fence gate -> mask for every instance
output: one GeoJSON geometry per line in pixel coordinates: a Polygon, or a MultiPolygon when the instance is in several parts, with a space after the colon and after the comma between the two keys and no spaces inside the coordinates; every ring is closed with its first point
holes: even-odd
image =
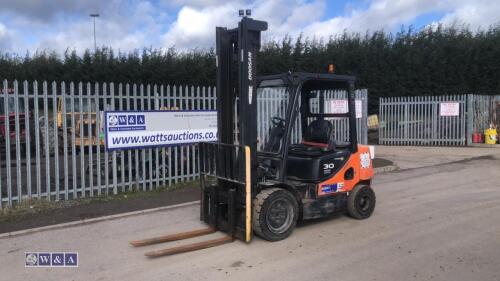
{"type": "Polygon", "coordinates": [[[418,145],[441,146],[465,146],[467,137],[466,126],[466,119],[467,95],[447,95],[445,96],[400,97],[386,98],[380,98],[379,109],[379,122],[380,126],[379,133],[379,144],[388,145],[418,145]]]}
{"type": "Polygon", "coordinates": [[[495,96],[489,95],[467,95],[467,111],[468,115],[467,122],[467,143],[469,146],[472,142],[472,133],[482,133],[485,129],[489,127],[490,123],[500,126],[500,95],[495,96]]]}

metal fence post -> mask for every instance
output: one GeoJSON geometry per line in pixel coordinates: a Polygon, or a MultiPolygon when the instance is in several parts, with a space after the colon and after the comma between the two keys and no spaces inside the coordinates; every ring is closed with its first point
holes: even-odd
{"type": "MultiPolygon", "coordinates": [[[[162,170],[162,174],[161,172],[162,178],[162,186],[165,187],[166,187],[167,184],[166,179],[167,178],[166,171],[166,155],[167,149],[164,147],[162,147],[161,152],[161,160],[162,166],[161,164],[162,170]]],[[[160,85],[160,109],[165,110],[165,95],[164,86],[162,85],[160,85]]],[[[170,155],[169,153],[169,157],[170,159],[170,155]]]]}
{"type": "MultiPolygon", "coordinates": [[[[114,195],[118,194],[117,181],[117,156],[116,151],[112,151],[112,175],[113,193],[114,195]]],[[[114,83],[110,82],[110,89],[111,105],[110,109],[113,110],[115,109],[115,90],[114,83]]],[[[103,120],[103,122],[107,122],[107,120],[103,120]]]]}
{"type": "MultiPolygon", "coordinates": [[[[141,149],[142,175],[142,187],[143,191],[146,191],[147,190],[146,179],[146,160],[145,162],[146,156],[146,151],[145,149],[141,149]]],[[[141,110],[145,110],[145,100],[144,85],[142,84],[140,84],[140,94],[141,106],[141,110]]]]}
{"type": "Polygon", "coordinates": [[[362,89],[362,107],[363,105],[362,114],[362,129],[361,127],[362,133],[362,137],[363,135],[362,142],[364,144],[368,144],[368,97],[369,93],[368,90],[364,89],[363,91],[362,89]]]}
{"type": "Polygon", "coordinates": [[[6,156],[6,184],[8,200],[8,205],[12,207],[12,187],[11,168],[11,164],[10,141],[10,121],[9,106],[8,83],[5,79],[3,83],[4,105],[4,111],[7,115],[7,118],[5,118],[5,133],[6,138],[5,142],[6,156]]]}
{"type": "MultiPolygon", "coordinates": [[[[171,146],[169,146],[167,150],[168,152],[168,185],[171,186],[172,184],[173,175],[172,172],[173,172],[172,165],[172,160],[173,156],[172,151],[173,151],[171,146]]],[[[171,109],[171,89],[170,85],[167,85],[167,107],[170,111],[171,109]]]]}
{"type": "MultiPolygon", "coordinates": [[[[64,185],[65,198],[67,201],[69,196],[68,191],[68,184],[69,186],[68,177],[68,161],[67,157],[68,157],[67,128],[67,111],[68,113],[67,106],[66,91],[65,82],[62,82],[61,85],[62,112],[62,125],[63,131],[62,129],[63,149],[63,157],[64,185]]],[[[60,179],[59,177],[58,180],[60,179]]]]}
{"type": "MultiPolygon", "coordinates": [[[[148,159],[148,165],[149,177],[148,181],[149,185],[149,190],[153,190],[153,166],[152,155],[153,151],[151,148],[147,148],[146,150],[145,148],[145,154],[147,149],[148,159]]],[[[146,96],[147,106],[147,110],[151,110],[151,86],[148,84],[146,87],[146,92],[147,98],[146,96]]]]}
{"type": "MultiPolygon", "coordinates": [[[[133,177],[132,168],[133,164],[137,167],[137,161],[132,161],[132,151],[128,149],[127,153],[128,165],[128,172],[129,170],[128,179],[128,191],[132,191],[133,189],[133,183],[136,179],[133,177]]],[[[128,111],[131,110],[131,104],[130,99],[131,101],[130,90],[130,84],[126,83],[126,108],[128,111]]],[[[136,185],[136,190],[138,189],[136,185]]]]}
{"type": "MultiPolygon", "coordinates": [[[[159,156],[160,150],[157,146],[154,150],[155,159],[155,170],[154,168],[155,176],[155,181],[156,187],[157,189],[160,185],[160,167],[161,165],[159,161],[159,156]]],[[[159,102],[158,88],[156,84],[154,84],[153,89],[153,95],[154,105],[153,110],[158,110],[160,109],[159,102]]]]}
{"type": "MultiPolygon", "coordinates": [[[[96,143],[94,141],[92,124],[97,121],[92,121],[92,106],[94,99],[91,94],[92,90],[92,86],[89,82],[86,84],[87,96],[88,96],[87,100],[88,110],[87,114],[89,122],[88,131],[89,146],[88,149],[88,163],[89,163],[88,167],[89,173],[88,172],[89,178],[89,194],[92,198],[94,194],[94,179],[93,156],[93,146],[96,145],[99,150],[98,143],[98,138],[96,143]]],[[[96,106],[96,115],[98,110],[98,103],[96,106]]],[[[94,126],[98,125],[96,123],[94,126]]]]}
{"type": "Polygon", "coordinates": [[[45,172],[46,184],[45,189],[46,193],[46,197],[50,202],[51,198],[51,191],[50,184],[51,180],[50,165],[50,159],[49,130],[49,125],[48,120],[49,116],[48,109],[48,85],[45,80],[43,83],[43,92],[44,120],[44,134],[45,144],[44,142],[45,148],[45,172]]]}
{"type": "Polygon", "coordinates": [[[14,127],[15,133],[15,140],[16,162],[16,175],[17,197],[17,201],[20,202],[22,201],[22,195],[21,160],[20,136],[20,130],[19,107],[19,96],[18,81],[14,79],[13,87],[14,85],[14,111],[15,117],[14,115],[15,129],[14,127]]]}
{"type": "MultiPolygon", "coordinates": [[[[84,135],[84,127],[85,121],[84,117],[83,86],[82,82],[79,82],[78,85],[79,111],[79,136],[80,144],[79,148],[80,158],[80,184],[81,194],[82,198],[85,198],[85,182],[85,146],[83,137],[84,135]]],[[[86,121],[90,124],[91,120],[86,121]]]]}
{"type": "Polygon", "coordinates": [[[100,109],[101,111],[99,92],[99,84],[96,82],[94,85],[95,92],[96,114],[95,112],[96,117],[95,136],[97,146],[96,151],[96,160],[97,164],[96,169],[96,184],[98,195],[99,197],[101,194],[101,155],[100,150],[101,152],[100,143],[100,109]]]}
{"type": "MultiPolygon", "coordinates": [[[[135,175],[134,179],[136,184],[135,185],[137,191],[140,190],[140,182],[139,163],[139,150],[134,150],[134,154],[135,158],[134,160],[135,170],[135,175]]],[[[133,96],[135,97],[133,100],[133,110],[138,110],[138,102],[137,104],[138,98],[137,99],[138,96],[137,85],[133,83],[132,88],[133,96]]]]}
{"type": "MultiPolygon", "coordinates": [[[[121,188],[122,193],[126,190],[125,187],[126,183],[125,174],[125,168],[126,170],[125,163],[125,153],[122,149],[122,151],[120,151],[120,170],[121,174],[120,175],[121,180],[120,182],[121,188]]],[[[120,111],[124,110],[123,106],[124,102],[123,97],[123,84],[119,83],[118,89],[119,101],[119,109],[120,111]]],[[[129,161],[129,165],[131,164],[129,161]]]]}
{"type": "Polygon", "coordinates": [[[474,108],[473,104],[474,96],[468,93],[467,98],[467,109],[465,113],[467,117],[467,123],[466,127],[467,135],[467,145],[471,146],[472,142],[472,136],[474,128],[474,123],[473,125],[474,119],[474,108]]]}
{"type": "MultiPolygon", "coordinates": [[[[57,85],[54,80],[52,83],[52,92],[53,106],[54,126],[53,130],[54,138],[53,136],[54,144],[54,165],[55,169],[54,174],[55,189],[55,193],[56,201],[60,201],[60,184],[59,179],[60,181],[59,172],[60,174],[59,167],[59,149],[58,126],[59,120],[57,111],[58,107],[57,89],[57,85]]],[[[62,116],[65,116],[64,103],[62,101],[62,116]]],[[[65,120],[61,121],[64,123],[65,120]]]]}
{"type": "MultiPolygon", "coordinates": [[[[109,196],[109,190],[110,186],[109,181],[109,153],[106,148],[104,151],[104,172],[105,194],[109,196]]],[[[102,86],[103,108],[101,112],[103,112],[108,109],[108,85],[105,81],[104,83],[103,81],[102,86]]],[[[106,122],[106,120],[100,120],[100,123],[106,122]]],[[[100,139],[102,131],[101,133],[100,131],[99,138],[100,139]]],[[[101,126],[99,126],[99,131],[101,130],[101,126]]],[[[104,116],[100,116],[100,118],[104,118],[104,116]]]]}
{"type": "MultiPolygon", "coordinates": [[[[173,164],[175,168],[174,169],[174,176],[169,176],[174,178],[174,184],[178,183],[178,179],[179,163],[178,159],[179,155],[178,156],[179,148],[176,146],[174,146],[173,151],[174,149],[173,156],[173,164]]],[[[173,107],[178,108],[177,103],[177,96],[178,94],[176,85],[173,86],[173,90],[172,97],[173,107]]]]}
{"type": "MultiPolygon", "coordinates": [[[[70,85],[71,119],[70,118],[71,124],[71,153],[72,159],[71,164],[72,170],[73,196],[73,198],[78,198],[77,193],[77,181],[76,158],[76,129],[75,114],[77,114],[76,110],[75,109],[75,100],[76,94],[75,96],[74,82],[71,82],[70,85]]],[[[79,111],[81,110],[81,106],[79,106],[79,111]]]]}
{"type": "Polygon", "coordinates": [[[26,186],[28,199],[31,200],[32,196],[31,163],[31,144],[30,140],[31,136],[30,127],[30,116],[28,90],[28,82],[24,80],[23,84],[24,98],[24,107],[25,129],[25,141],[26,141],[25,145],[26,157],[25,161],[26,171],[26,186]]]}
{"type": "Polygon", "coordinates": [[[33,84],[34,106],[34,118],[35,132],[34,130],[35,138],[36,170],[36,183],[37,197],[40,201],[42,192],[41,189],[41,177],[42,179],[41,171],[41,167],[40,149],[41,151],[40,141],[39,114],[39,106],[38,85],[37,81],[34,81],[33,84]]]}

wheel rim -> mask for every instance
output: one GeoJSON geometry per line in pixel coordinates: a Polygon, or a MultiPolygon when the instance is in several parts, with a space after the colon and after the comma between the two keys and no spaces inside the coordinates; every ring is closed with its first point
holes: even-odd
{"type": "Polygon", "coordinates": [[[371,197],[367,194],[360,194],[359,198],[357,201],[357,208],[360,212],[365,213],[369,211],[371,207],[372,201],[371,197]]]}
{"type": "Polygon", "coordinates": [[[278,199],[271,204],[266,215],[266,220],[267,226],[269,230],[275,233],[282,233],[289,229],[292,223],[293,208],[291,204],[287,201],[282,199],[278,199]]]}

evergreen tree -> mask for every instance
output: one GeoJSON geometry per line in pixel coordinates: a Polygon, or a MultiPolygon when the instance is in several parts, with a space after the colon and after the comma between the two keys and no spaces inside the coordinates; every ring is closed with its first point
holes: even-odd
{"type": "MultiPolygon", "coordinates": [[[[345,32],[339,35],[326,38],[310,38],[302,34],[294,40],[288,35],[281,40],[273,40],[265,43],[258,54],[257,66],[259,75],[275,74],[290,71],[325,72],[329,63],[333,63],[336,68],[336,73],[356,75],[358,88],[369,88],[370,113],[378,111],[378,97],[398,96],[437,95],[470,93],[487,94],[500,94],[500,33],[500,25],[492,26],[486,30],[471,31],[468,26],[444,27],[439,25],[416,31],[411,27],[403,28],[394,34],[379,31],[362,34],[345,32]]],[[[94,51],[86,50],[80,55],[74,50],[67,50],[60,56],[54,52],[38,51],[32,54],[27,53],[23,56],[11,53],[0,52],[0,79],[39,81],[112,82],[182,85],[215,85],[215,51],[211,49],[206,51],[195,49],[178,53],[173,47],[166,50],[149,47],[129,52],[116,51],[110,48],[104,47],[94,51]]]]}

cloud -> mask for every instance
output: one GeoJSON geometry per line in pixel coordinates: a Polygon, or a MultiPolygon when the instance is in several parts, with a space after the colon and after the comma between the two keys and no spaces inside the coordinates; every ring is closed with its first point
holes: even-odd
{"type": "MultiPolygon", "coordinates": [[[[263,35],[263,40],[279,39],[288,34],[295,37],[302,33],[308,37],[321,37],[326,38],[333,34],[341,33],[345,30],[356,32],[363,32],[369,29],[373,30],[386,29],[392,30],[402,24],[410,23],[419,15],[433,11],[436,7],[434,0],[408,0],[404,1],[384,0],[374,0],[364,9],[348,5],[345,14],[331,18],[325,19],[326,4],[324,0],[309,1],[297,0],[293,1],[275,0],[257,0],[250,4],[254,18],[268,21],[269,28],[263,35]]],[[[215,0],[208,0],[190,1],[176,0],[187,3],[180,10],[175,21],[169,31],[162,36],[164,45],[174,45],[182,49],[198,47],[210,47],[214,45],[214,26],[236,27],[238,19],[235,14],[238,9],[249,3],[232,1],[222,4],[215,0]],[[209,6],[197,7],[201,2],[209,6]]]]}
{"type": "Polygon", "coordinates": [[[232,26],[236,24],[238,19],[236,14],[232,18],[231,16],[232,12],[234,15],[237,3],[226,3],[225,4],[212,8],[197,9],[187,6],[182,8],[179,12],[176,20],[172,25],[168,32],[162,36],[162,41],[163,45],[168,47],[173,46],[183,49],[188,49],[197,47],[201,47],[201,48],[213,46],[215,42],[215,26],[232,26]]]}
{"type": "MultiPolygon", "coordinates": [[[[106,9],[100,10],[91,10],[93,0],[89,1],[88,10],[100,13],[100,17],[96,19],[96,37],[98,46],[109,46],[116,50],[128,51],[150,46],[160,47],[158,36],[163,32],[163,23],[169,15],[148,1],[137,0],[127,1],[122,0],[102,1],[106,3],[106,9]]],[[[42,50],[55,50],[60,53],[68,49],[81,53],[86,49],[94,49],[92,20],[87,13],[80,13],[76,16],[71,16],[72,9],[68,10],[64,7],[60,7],[53,13],[59,15],[47,18],[32,20],[27,16],[31,9],[15,14],[4,16],[9,19],[7,27],[14,31],[17,37],[29,41],[22,44],[11,45],[0,44],[0,50],[22,53],[27,49],[31,51],[42,50]]],[[[74,1],[77,8],[79,3],[81,7],[85,1],[74,1]]],[[[2,18],[2,12],[0,12],[0,21],[2,18]]],[[[58,2],[65,2],[60,0],[58,2]]]]}
{"type": "Polygon", "coordinates": [[[350,32],[360,32],[380,30],[392,31],[402,25],[410,25],[419,16],[434,12],[441,12],[446,13],[444,17],[438,21],[430,24],[436,24],[441,23],[447,26],[455,24],[467,24],[472,28],[487,28],[491,25],[499,22],[500,5],[492,5],[491,1],[483,0],[373,0],[367,9],[353,9],[348,14],[323,21],[317,21],[309,24],[302,29],[306,35],[326,38],[333,34],[339,34],[346,30],[350,32]]]}
{"type": "MultiPolygon", "coordinates": [[[[198,7],[202,7],[213,6],[222,5],[228,2],[229,1],[219,0],[163,0],[162,3],[163,1],[166,5],[177,6],[181,6],[198,7]]],[[[246,1],[249,2],[251,1],[246,1]]]]}
{"type": "Polygon", "coordinates": [[[5,37],[6,33],[6,28],[4,24],[0,23],[0,39],[3,39],[5,37]]]}
{"type": "Polygon", "coordinates": [[[261,18],[269,22],[269,29],[264,34],[263,40],[281,38],[285,35],[290,35],[295,36],[302,32],[302,28],[314,21],[319,20],[323,17],[326,6],[325,1],[319,0],[310,2],[298,1],[289,1],[276,0],[272,1],[262,1],[262,4],[259,3],[255,8],[255,18],[261,18]]]}
{"type": "Polygon", "coordinates": [[[391,31],[401,25],[410,23],[420,15],[428,13],[436,9],[436,0],[409,0],[403,1],[375,0],[370,4],[368,8],[364,10],[356,9],[351,10],[347,15],[337,17],[324,21],[317,21],[310,24],[303,29],[305,34],[326,38],[333,34],[338,34],[346,30],[350,32],[364,32],[368,30],[374,31],[383,29],[391,31]]]}
{"type": "Polygon", "coordinates": [[[93,49],[93,30],[92,21],[88,14],[97,11],[101,16],[96,23],[98,45],[103,45],[126,51],[144,47],[167,48],[173,46],[185,50],[196,48],[208,49],[215,45],[215,26],[222,26],[230,28],[236,27],[239,20],[237,13],[239,9],[252,9],[253,18],[268,21],[269,29],[263,33],[263,40],[281,39],[287,34],[295,37],[302,33],[307,37],[320,37],[327,38],[331,35],[339,34],[346,30],[350,32],[360,32],[380,30],[393,31],[404,25],[412,24],[420,16],[432,13],[445,15],[432,24],[443,23],[447,25],[468,23],[471,28],[485,27],[497,23],[500,12],[500,5],[487,0],[361,0],[362,4],[345,0],[344,9],[338,12],[328,11],[328,0],[142,0],[11,0],[0,0],[0,51],[10,51],[22,54],[27,50],[54,50],[61,52],[68,48],[75,49],[80,53],[87,48],[93,49]]]}
{"type": "Polygon", "coordinates": [[[237,23],[240,19],[237,14],[238,10],[242,8],[248,8],[252,9],[252,17],[256,19],[267,21],[269,28],[264,34],[264,39],[276,38],[280,38],[287,34],[295,34],[298,29],[312,20],[319,19],[323,14],[325,3],[323,0],[319,0],[311,2],[307,2],[300,0],[291,1],[277,0],[261,0],[253,2],[250,6],[245,1],[240,2],[236,1],[201,8],[197,8],[193,6],[184,6],[180,10],[175,21],[170,28],[162,37],[163,46],[175,46],[181,49],[191,49],[196,47],[207,48],[215,46],[215,26],[221,26],[231,28],[237,27],[237,23]]]}
{"type": "MultiPolygon", "coordinates": [[[[94,45],[93,36],[93,26],[89,19],[87,22],[81,21],[73,23],[67,26],[72,32],[68,32],[63,30],[46,34],[35,46],[36,49],[52,49],[61,53],[68,49],[74,49],[81,53],[84,49],[93,49],[94,45]]],[[[119,49],[127,51],[144,46],[145,38],[143,33],[130,31],[122,26],[119,22],[113,21],[102,21],[97,24],[96,35],[97,46],[110,46],[116,49],[119,49]]]]}
{"type": "Polygon", "coordinates": [[[500,23],[500,3],[492,3],[493,1],[478,0],[471,2],[473,1],[454,0],[456,1],[450,1],[450,5],[453,5],[453,10],[447,13],[440,21],[442,23],[446,25],[465,24],[469,26],[473,29],[482,28],[487,28],[491,25],[494,25],[500,23]]]}
{"type": "Polygon", "coordinates": [[[57,15],[66,14],[64,15],[73,14],[79,14],[87,16],[89,13],[101,10],[114,1],[88,0],[83,1],[65,0],[46,0],[48,1],[40,0],[2,0],[0,3],[0,10],[4,12],[10,12],[14,14],[24,16],[37,21],[47,22],[57,15]]]}
{"type": "Polygon", "coordinates": [[[13,43],[12,40],[12,32],[8,30],[6,26],[1,22],[0,23],[0,50],[5,49],[9,49],[11,48],[13,43]]]}

